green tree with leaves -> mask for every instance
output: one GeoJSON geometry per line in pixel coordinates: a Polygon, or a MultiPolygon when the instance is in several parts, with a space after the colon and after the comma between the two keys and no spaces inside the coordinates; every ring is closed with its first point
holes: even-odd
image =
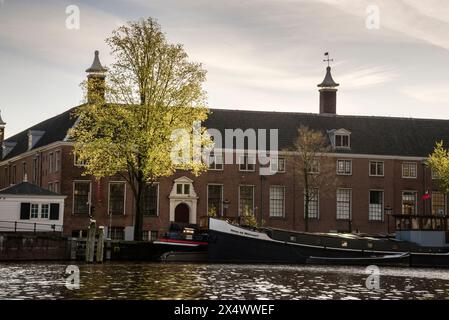
{"type": "Polygon", "coordinates": [[[431,169],[438,179],[438,183],[441,189],[445,194],[449,194],[449,150],[445,149],[442,141],[437,142],[433,152],[429,156],[427,160],[427,164],[431,169]]]}
{"type": "Polygon", "coordinates": [[[206,129],[193,124],[206,120],[209,112],[206,101],[206,96],[202,86],[206,78],[206,72],[199,63],[190,62],[182,45],[169,43],[159,24],[151,18],[125,24],[114,31],[106,41],[110,47],[115,61],[107,72],[106,82],[101,90],[97,90],[99,97],[92,98],[93,85],[98,88],[98,83],[87,81],[85,90],[90,93],[89,102],[76,110],[77,123],[70,133],[75,142],[74,153],[78,159],[86,164],[84,173],[100,178],[118,174],[127,181],[134,197],[135,215],[134,240],[141,240],[143,223],[142,201],[145,188],[154,183],[161,177],[172,175],[177,169],[190,170],[196,175],[208,168],[197,153],[199,148],[210,146],[211,140],[205,133],[206,129]],[[175,161],[172,154],[187,149],[189,157],[184,158],[182,163],[175,161]],[[187,134],[172,135],[176,130],[187,134]],[[189,139],[196,135],[196,139],[189,139]]]}

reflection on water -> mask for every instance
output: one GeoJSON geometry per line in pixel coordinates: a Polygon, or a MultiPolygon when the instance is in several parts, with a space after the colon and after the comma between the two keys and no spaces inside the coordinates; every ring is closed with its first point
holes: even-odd
{"type": "Polygon", "coordinates": [[[65,287],[65,269],[70,263],[0,263],[0,299],[7,299],[226,299],[449,299],[449,270],[381,268],[380,290],[370,290],[365,287],[366,276],[364,267],[337,267],[250,265],[160,264],[156,263],[106,263],[102,265],[79,265],[81,278],[80,289],[71,291],[65,287]]]}

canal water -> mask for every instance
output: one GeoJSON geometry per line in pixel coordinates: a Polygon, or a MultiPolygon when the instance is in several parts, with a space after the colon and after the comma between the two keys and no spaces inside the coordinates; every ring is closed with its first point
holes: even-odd
{"type": "Polygon", "coordinates": [[[366,283],[368,275],[364,267],[351,267],[268,265],[180,264],[138,263],[121,263],[113,262],[100,265],[90,265],[82,264],[70,268],[79,269],[80,288],[71,290],[66,287],[67,279],[66,269],[71,263],[26,262],[22,263],[0,263],[0,299],[449,299],[449,270],[380,268],[378,288],[368,289],[366,283]]]}

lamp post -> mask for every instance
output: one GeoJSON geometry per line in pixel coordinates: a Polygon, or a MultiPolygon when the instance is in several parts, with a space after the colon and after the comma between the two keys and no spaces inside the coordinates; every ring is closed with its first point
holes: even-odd
{"type": "Polygon", "coordinates": [[[388,205],[384,208],[385,213],[387,216],[387,233],[390,234],[390,217],[392,213],[393,209],[388,205]]]}

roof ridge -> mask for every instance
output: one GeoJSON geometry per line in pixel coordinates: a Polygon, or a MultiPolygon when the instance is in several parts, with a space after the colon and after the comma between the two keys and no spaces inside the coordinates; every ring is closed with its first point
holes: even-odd
{"type": "Polygon", "coordinates": [[[14,135],[7,138],[3,141],[16,141],[12,138],[22,135],[21,134],[27,133],[30,130],[35,130],[32,128],[34,128],[46,122],[50,121],[67,113],[72,111],[77,108],[83,105],[83,104],[76,106],[66,110],[66,111],[60,113],[51,117],[41,121],[15,134],[14,135]]]}
{"type": "Polygon", "coordinates": [[[390,116],[368,115],[355,115],[333,114],[322,114],[310,112],[299,112],[289,111],[261,110],[239,109],[212,108],[209,108],[213,111],[216,110],[220,111],[239,112],[259,113],[263,113],[274,114],[272,113],[282,114],[306,115],[327,118],[373,118],[386,119],[409,120],[432,121],[449,121],[449,119],[422,118],[405,117],[395,116],[390,116]]]}

